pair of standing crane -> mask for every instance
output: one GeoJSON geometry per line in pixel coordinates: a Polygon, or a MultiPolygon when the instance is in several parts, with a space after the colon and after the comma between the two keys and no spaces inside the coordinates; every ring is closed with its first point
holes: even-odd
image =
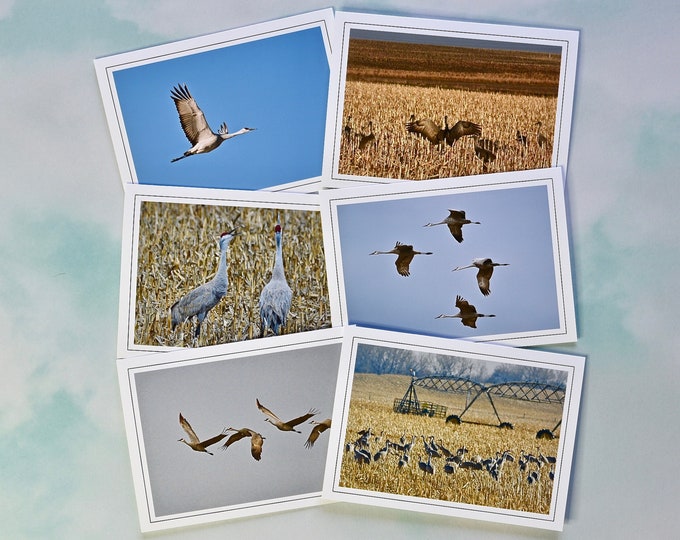
{"type": "MultiPolygon", "coordinates": [[[[226,295],[228,287],[227,264],[227,254],[230,243],[238,233],[233,229],[222,234],[219,241],[220,251],[220,258],[216,274],[212,279],[190,291],[173,304],[170,309],[172,330],[174,331],[177,326],[187,320],[196,317],[197,323],[194,333],[194,338],[199,339],[201,325],[210,310],[216,306],[226,295]]],[[[274,231],[276,245],[274,263],[270,280],[266,283],[261,292],[258,303],[260,320],[260,337],[265,336],[270,328],[275,335],[282,331],[286,324],[288,314],[291,306],[293,293],[287,282],[284,270],[282,250],[282,231],[280,223],[276,223],[274,231]]]]}
{"type": "MultiPolygon", "coordinates": [[[[477,268],[477,274],[476,279],[481,293],[485,296],[490,295],[490,280],[496,266],[508,266],[510,264],[496,262],[489,258],[474,258],[471,265],[455,267],[452,271],[456,271],[468,268],[477,268]]],[[[386,251],[374,251],[369,255],[386,254],[397,254],[395,263],[398,273],[403,276],[410,276],[410,263],[416,255],[431,255],[433,252],[423,252],[414,250],[413,246],[397,242],[392,250],[386,251]]],[[[464,225],[481,223],[467,218],[464,210],[449,209],[449,215],[441,221],[424,224],[425,228],[446,224],[451,234],[458,243],[463,242],[463,233],[462,229],[464,225]]],[[[458,313],[450,315],[441,314],[435,318],[460,318],[463,325],[476,329],[476,320],[480,317],[495,317],[494,314],[477,313],[475,306],[471,304],[461,296],[457,294],[455,303],[458,313]]]]}

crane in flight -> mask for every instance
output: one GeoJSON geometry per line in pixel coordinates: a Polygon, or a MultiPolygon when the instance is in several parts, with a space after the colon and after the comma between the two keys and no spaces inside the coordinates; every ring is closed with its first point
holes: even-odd
{"type": "Polygon", "coordinates": [[[469,302],[459,295],[457,295],[455,305],[458,308],[459,312],[451,315],[443,314],[438,315],[436,318],[460,318],[463,325],[473,328],[477,328],[476,323],[477,318],[482,317],[496,317],[492,314],[482,314],[477,312],[474,305],[469,304],[469,302]]]}
{"type": "Polygon", "coordinates": [[[214,455],[209,451],[207,449],[208,447],[217,443],[226,437],[226,430],[220,434],[211,438],[201,441],[196,434],[189,422],[185,419],[181,413],[179,415],[179,421],[181,426],[187,435],[189,440],[182,438],[178,439],[178,442],[183,442],[195,451],[209,453],[207,454],[214,455]]]}
{"type": "Polygon", "coordinates": [[[301,416],[288,421],[283,421],[274,413],[259,402],[259,399],[256,398],[256,403],[259,410],[266,416],[265,420],[273,425],[282,431],[293,431],[298,433],[302,433],[294,427],[296,426],[310,419],[310,418],[319,412],[313,409],[312,409],[307,413],[301,416]]]}
{"type": "Polygon", "coordinates": [[[227,265],[227,253],[230,242],[237,233],[235,229],[222,234],[219,239],[220,257],[218,268],[214,277],[209,281],[197,287],[182,297],[171,306],[171,322],[173,332],[177,325],[195,316],[197,317],[197,325],[193,336],[198,340],[201,325],[207,314],[226,294],[228,286],[227,265]]]}
{"type": "Polygon", "coordinates": [[[477,221],[472,221],[466,218],[466,214],[464,210],[449,209],[449,215],[441,221],[432,223],[428,223],[423,226],[430,227],[442,224],[446,224],[450,232],[457,242],[463,242],[462,226],[468,224],[481,224],[477,221]]]}
{"type": "Polygon", "coordinates": [[[256,128],[245,127],[233,133],[229,132],[226,122],[222,122],[217,133],[213,132],[206,120],[205,116],[186,86],[180,84],[173,88],[171,95],[178,113],[181,126],[192,147],[181,156],[171,159],[171,163],[192,155],[206,153],[218,148],[224,141],[254,130],[256,128]]]}
{"type": "Polygon", "coordinates": [[[293,293],[285,278],[282,251],[282,230],[279,222],[275,227],[275,240],[276,244],[274,264],[270,281],[262,289],[259,300],[260,323],[260,337],[264,337],[269,328],[276,335],[280,333],[285,325],[291,305],[293,293]]]}
{"type": "Polygon", "coordinates": [[[332,419],[328,418],[320,422],[316,421],[310,421],[314,426],[310,433],[306,442],[305,443],[305,448],[312,448],[314,444],[319,437],[321,433],[322,433],[331,427],[331,420],[332,419]]]}
{"type": "Polygon", "coordinates": [[[226,450],[230,445],[246,437],[251,437],[251,454],[254,459],[258,461],[261,459],[262,448],[265,437],[249,428],[236,429],[231,426],[224,431],[227,432],[233,431],[234,432],[221,447],[222,450],[226,450]]]}
{"type": "Polygon", "coordinates": [[[410,274],[409,266],[415,255],[419,254],[428,255],[434,254],[431,252],[422,252],[414,250],[412,245],[408,245],[396,242],[395,247],[389,251],[374,251],[368,255],[387,254],[394,254],[398,255],[395,263],[398,273],[403,276],[409,276],[410,274]]]}
{"type": "Polygon", "coordinates": [[[471,265],[463,266],[458,266],[451,271],[456,271],[474,267],[478,269],[477,276],[477,282],[480,290],[484,296],[488,296],[490,293],[490,280],[494,271],[494,267],[499,266],[508,266],[510,263],[498,263],[489,258],[474,258],[471,265]]]}

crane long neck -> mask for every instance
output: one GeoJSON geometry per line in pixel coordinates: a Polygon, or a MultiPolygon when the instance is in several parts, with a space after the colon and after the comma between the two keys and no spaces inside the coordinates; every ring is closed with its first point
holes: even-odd
{"type": "Polygon", "coordinates": [[[272,273],[272,277],[280,278],[285,280],[285,276],[284,269],[282,251],[282,241],[281,234],[277,232],[276,237],[276,247],[275,260],[273,269],[272,273]]]}
{"type": "Polygon", "coordinates": [[[228,247],[228,242],[222,242],[220,248],[220,258],[218,268],[213,280],[216,283],[223,286],[226,291],[228,281],[227,270],[227,261],[226,263],[228,247]]]}

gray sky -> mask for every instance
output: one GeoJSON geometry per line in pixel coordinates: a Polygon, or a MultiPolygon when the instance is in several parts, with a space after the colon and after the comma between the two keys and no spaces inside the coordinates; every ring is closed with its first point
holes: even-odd
{"type": "Polygon", "coordinates": [[[307,422],[297,427],[303,433],[283,432],[264,420],[266,416],[256,408],[256,398],[285,421],[301,416],[314,407],[320,412],[312,419],[320,421],[331,417],[340,350],[340,343],[240,358],[217,360],[193,365],[167,366],[152,371],[138,372],[135,377],[141,423],[156,514],[164,515],[321,491],[327,446],[327,430],[310,450],[304,444],[313,426],[307,422]],[[244,438],[221,451],[224,440],[209,448],[215,455],[194,451],[178,439],[186,436],[178,421],[180,411],[189,422],[201,441],[216,435],[227,427],[249,427],[265,436],[261,461],[255,461],[250,454],[250,438],[244,438]]]}

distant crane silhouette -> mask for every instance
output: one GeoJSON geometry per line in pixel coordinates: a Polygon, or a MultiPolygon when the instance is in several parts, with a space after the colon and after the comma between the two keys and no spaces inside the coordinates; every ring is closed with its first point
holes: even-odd
{"type": "Polygon", "coordinates": [[[180,85],[173,88],[171,95],[179,115],[180,123],[183,130],[192,147],[181,156],[171,159],[172,163],[189,156],[209,152],[220,146],[226,140],[252,131],[256,128],[245,127],[230,134],[226,123],[222,122],[217,133],[213,132],[208,124],[202,111],[190,93],[186,85],[180,85]]]}
{"type": "Polygon", "coordinates": [[[544,147],[549,148],[550,146],[550,142],[546,136],[542,132],[542,122],[538,120],[535,124],[537,128],[536,131],[536,141],[539,147],[542,148],[544,147]]]}
{"type": "Polygon", "coordinates": [[[208,313],[226,294],[228,286],[227,265],[227,253],[229,244],[236,234],[236,229],[223,233],[219,238],[220,258],[217,272],[212,279],[189,292],[171,306],[172,331],[179,324],[194,316],[197,316],[197,325],[194,334],[195,338],[199,338],[201,324],[208,313]]]}
{"type": "Polygon", "coordinates": [[[441,314],[434,318],[460,318],[463,325],[473,328],[476,328],[476,320],[480,317],[496,317],[492,314],[482,314],[477,312],[474,305],[469,304],[469,302],[459,295],[457,295],[455,305],[460,311],[456,314],[449,315],[445,314],[441,314]]]}
{"type": "Polygon", "coordinates": [[[403,276],[410,276],[409,266],[415,255],[420,254],[427,255],[431,255],[433,252],[425,252],[415,251],[412,245],[408,245],[396,242],[395,247],[389,251],[374,251],[368,255],[387,254],[394,254],[398,255],[395,263],[398,273],[403,276]]]}
{"type": "Polygon", "coordinates": [[[496,160],[499,149],[499,142],[475,136],[474,139],[474,148],[475,154],[482,162],[482,169],[485,173],[488,169],[488,164],[496,160]]]}
{"type": "Polygon", "coordinates": [[[527,136],[524,134],[518,129],[516,132],[516,141],[520,143],[522,146],[526,147],[527,143],[527,136]]]}
{"type": "Polygon", "coordinates": [[[282,253],[282,232],[280,224],[275,225],[275,240],[276,244],[274,264],[270,280],[264,287],[261,292],[259,300],[260,322],[260,336],[264,337],[269,327],[275,335],[282,331],[286,323],[287,318],[291,305],[293,293],[286,280],[284,269],[282,253]]]}
{"type": "Polygon", "coordinates": [[[319,437],[321,433],[322,433],[331,427],[331,420],[332,419],[328,418],[320,422],[314,421],[309,422],[315,426],[311,431],[305,444],[305,448],[313,448],[314,444],[319,437]]]}
{"type": "Polygon", "coordinates": [[[266,416],[265,421],[269,422],[280,430],[283,431],[295,431],[293,432],[302,433],[294,427],[308,420],[319,412],[313,409],[312,409],[307,413],[301,416],[288,421],[282,421],[279,417],[266,407],[259,402],[259,399],[256,398],[257,408],[266,416]]]}
{"type": "Polygon", "coordinates": [[[510,263],[498,263],[489,258],[474,258],[471,265],[455,267],[452,271],[456,271],[474,267],[478,269],[477,276],[477,280],[479,288],[483,295],[488,296],[490,293],[490,280],[494,271],[494,267],[499,266],[506,266],[510,263]]]}
{"type": "Polygon", "coordinates": [[[449,215],[443,220],[439,222],[427,223],[424,227],[430,227],[442,224],[446,224],[448,227],[452,235],[459,243],[463,241],[462,226],[468,224],[481,224],[477,221],[472,221],[466,218],[466,214],[464,210],[449,209],[449,215]]]}
{"type": "Polygon", "coordinates": [[[224,431],[232,431],[234,432],[221,447],[222,451],[227,449],[233,443],[246,437],[251,437],[251,454],[254,459],[258,461],[261,459],[262,448],[265,437],[249,428],[236,429],[231,426],[224,431]]]}
{"type": "Polygon", "coordinates": [[[226,437],[225,431],[218,435],[203,441],[199,439],[189,423],[180,412],[179,417],[179,421],[182,428],[183,428],[189,439],[188,441],[183,438],[178,439],[178,442],[183,442],[195,451],[209,453],[207,454],[214,455],[209,451],[207,449],[208,447],[217,443],[226,437]]]}
{"type": "Polygon", "coordinates": [[[420,470],[422,470],[424,474],[434,474],[434,468],[431,463],[431,456],[428,452],[428,459],[426,464],[424,461],[419,461],[418,465],[419,465],[420,470]]]}
{"type": "Polygon", "coordinates": [[[359,149],[363,150],[372,143],[375,143],[376,138],[373,129],[373,122],[369,121],[368,125],[369,129],[367,133],[359,133],[358,135],[359,145],[359,149]]]}

